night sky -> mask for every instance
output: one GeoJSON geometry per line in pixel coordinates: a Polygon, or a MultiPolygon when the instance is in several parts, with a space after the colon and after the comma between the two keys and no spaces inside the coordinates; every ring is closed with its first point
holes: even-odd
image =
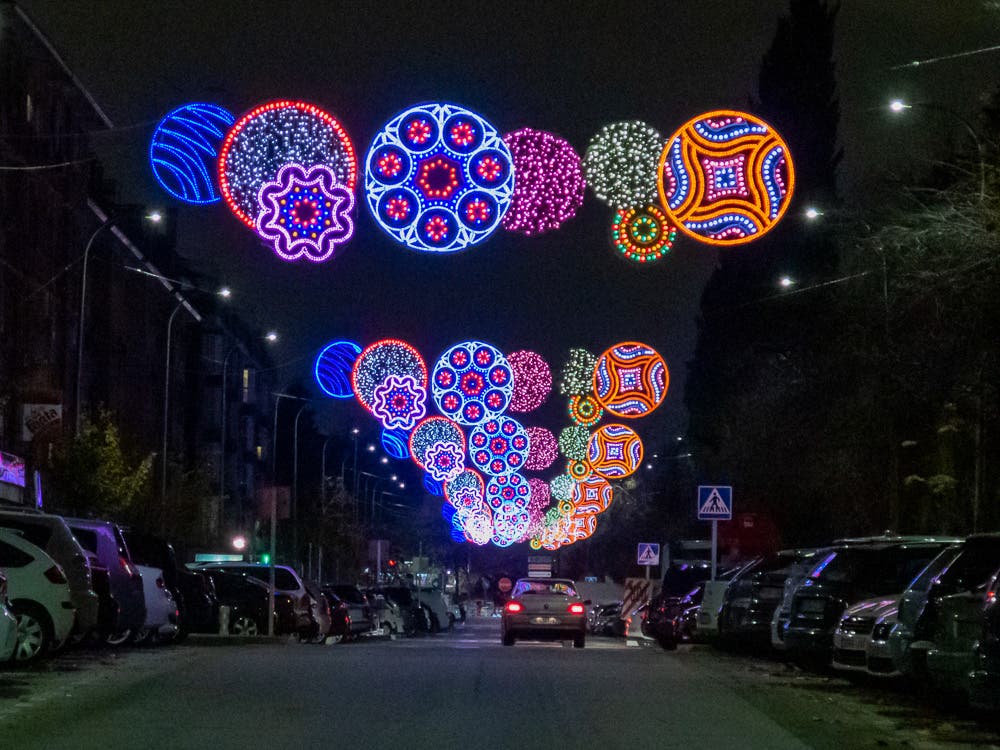
{"type": "MultiPolygon", "coordinates": [[[[238,114],[272,98],[301,98],[324,107],[344,123],[362,160],[373,135],[396,113],[416,103],[435,100],[459,103],[480,113],[504,133],[526,126],[558,132],[582,154],[591,136],[608,122],[642,118],[666,136],[691,116],[719,107],[744,108],[755,89],[758,68],[787,0],[620,3],[379,3],[107,0],[100,3],[59,0],[24,0],[24,6],[119,128],[93,137],[124,202],[167,203],[148,170],[147,149],[153,126],[166,111],[189,101],[215,102],[238,114]]],[[[284,384],[310,377],[313,356],[329,339],[347,337],[365,344],[386,336],[404,337],[420,349],[430,364],[451,344],[470,337],[489,341],[504,350],[536,349],[558,370],[571,345],[599,351],[620,340],[642,340],[662,352],[671,370],[671,389],[657,416],[637,425],[647,444],[656,447],[684,429],[682,394],[701,290],[716,261],[716,251],[679,237],[671,256],[648,268],[618,258],[608,239],[611,210],[588,192],[582,212],[562,229],[533,239],[499,230],[488,242],[458,254],[437,256],[411,251],[391,241],[375,224],[359,191],[356,236],[335,260],[322,265],[281,263],[221,205],[180,209],[180,251],[198,267],[232,286],[246,318],[283,333],[275,354],[284,384]]],[[[848,0],[839,17],[837,60],[845,151],[840,190],[848,201],[878,199],[869,186],[880,172],[902,170],[931,147],[932,134],[956,137],[949,122],[902,124],[872,110],[895,96],[945,103],[972,117],[978,96],[1000,65],[996,54],[903,71],[887,70],[893,64],[994,44],[1000,37],[1000,13],[975,0],[913,1],[848,0]]],[[[556,402],[550,428],[562,426],[556,402]]],[[[754,252],[753,245],[726,252],[754,252]]]]}

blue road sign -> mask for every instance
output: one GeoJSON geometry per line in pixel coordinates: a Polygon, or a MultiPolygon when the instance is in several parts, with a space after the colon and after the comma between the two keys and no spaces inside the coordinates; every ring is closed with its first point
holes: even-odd
{"type": "Polygon", "coordinates": [[[697,506],[698,520],[732,520],[732,486],[699,486],[697,506]]]}
{"type": "Polygon", "coordinates": [[[655,566],[659,565],[660,551],[660,545],[656,543],[639,543],[637,549],[637,564],[641,566],[655,566]]]}

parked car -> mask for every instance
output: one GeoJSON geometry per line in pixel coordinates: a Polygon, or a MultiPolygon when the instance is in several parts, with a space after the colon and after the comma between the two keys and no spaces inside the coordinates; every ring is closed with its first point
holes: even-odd
{"type": "Polygon", "coordinates": [[[621,615],[622,601],[607,604],[597,605],[592,608],[592,614],[588,616],[588,631],[594,635],[616,637],[626,637],[626,624],[621,615]]]}
{"type": "Polygon", "coordinates": [[[891,595],[863,600],[847,607],[833,633],[832,667],[844,671],[867,672],[869,650],[873,649],[872,641],[877,625],[885,625],[887,618],[890,624],[895,621],[900,595],[891,595]]]}
{"type": "MultiPolygon", "coordinates": [[[[314,623],[311,612],[311,599],[301,579],[291,566],[281,565],[274,565],[276,609],[281,632],[288,633],[306,634],[313,630],[314,623]],[[283,599],[279,607],[279,594],[285,595],[290,601],[290,609],[285,609],[286,603],[283,599]]],[[[195,565],[195,570],[218,570],[249,575],[270,586],[270,574],[271,566],[262,563],[246,562],[210,562],[195,565]]]]}
{"type": "Polygon", "coordinates": [[[949,567],[961,553],[963,544],[956,544],[943,549],[909,585],[900,598],[896,619],[888,633],[886,645],[891,664],[872,665],[882,667],[889,672],[909,675],[913,673],[912,655],[910,649],[914,634],[914,629],[926,603],[931,587],[940,574],[949,567]]]}
{"type": "Polygon", "coordinates": [[[17,645],[18,624],[17,619],[13,612],[7,595],[8,591],[7,577],[0,568],[0,665],[12,659],[17,645]]]}
{"type": "Polygon", "coordinates": [[[420,588],[414,591],[419,604],[427,609],[430,620],[430,632],[437,632],[450,629],[452,624],[452,617],[443,593],[439,588],[420,588]]]}
{"type": "Polygon", "coordinates": [[[402,607],[389,596],[379,589],[369,589],[364,593],[373,611],[373,620],[377,623],[377,627],[391,635],[396,634],[402,634],[410,632],[407,620],[402,607]]]}
{"type": "Polygon", "coordinates": [[[409,635],[419,632],[428,632],[430,628],[429,618],[425,609],[419,606],[410,588],[400,586],[385,587],[380,591],[389,603],[396,606],[403,620],[403,633],[409,635]]]}
{"type": "MultiPolygon", "coordinates": [[[[228,625],[228,632],[233,635],[249,636],[262,635],[268,632],[268,615],[269,597],[267,584],[247,574],[207,568],[204,573],[212,582],[218,604],[229,608],[228,625]]],[[[217,632],[220,624],[216,623],[209,626],[203,623],[197,626],[200,632],[217,632]]]]}
{"type": "Polygon", "coordinates": [[[308,633],[304,634],[304,639],[311,643],[324,643],[332,627],[332,616],[330,602],[323,594],[318,584],[304,579],[303,583],[310,598],[310,612],[313,623],[313,629],[308,633]]]}
{"type": "Polygon", "coordinates": [[[97,632],[101,626],[101,602],[94,583],[88,556],[77,540],[62,517],[23,509],[1,508],[0,513],[0,527],[17,530],[28,541],[43,550],[59,564],[67,578],[76,614],[75,633],[82,638],[97,632]]]}
{"type": "Polygon", "coordinates": [[[75,619],[75,612],[67,579],[59,565],[47,553],[28,541],[19,532],[0,527],[0,566],[5,572],[11,609],[17,620],[17,643],[13,659],[18,662],[28,662],[36,660],[48,651],[61,648],[73,630],[75,619]]]}
{"type": "Polygon", "coordinates": [[[165,583],[175,601],[180,614],[180,637],[189,632],[209,632],[218,627],[218,604],[211,582],[202,572],[191,570],[180,565],[172,544],[154,535],[125,530],[124,537],[134,563],[160,569],[165,583]]]}
{"type": "Polygon", "coordinates": [[[517,639],[542,640],[572,640],[575,648],[584,648],[586,640],[586,621],[585,606],[575,587],[575,583],[568,579],[548,579],[533,578],[517,580],[504,608],[501,621],[502,642],[504,646],[513,646],[517,639]]]}
{"type": "MultiPolygon", "coordinates": [[[[661,589],[650,601],[643,624],[643,633],[655,639],[665,650],[675,649],[679,641],[690,639],[695,627],[697,615],[704,591],[703,583],[711,577],[711,562],[672,564],[664,574],[661,589]]],[[[716,576],[723,579],[732,571],[723,571],[716,576]]]]}
{"type": "Polygon", "coordinates": [[[987,586],[983,616],[983,626],[975,656],[975,663],[970,676],[970,702],[974,708],[985,711],[994,712],[1000,710],[1000,573],[987,586]]]}
{"type": "Polygon", "coordinates": [[[836,548],[819,560],[796,590],[792,600],[791,615],[784,637],[788,648],[801,656],[826,660],[832,655],[833,632],[847,607],[864,599],[898,594],[941,550],[958,540],[894,537],[836,548]]]}
{"type": "Polygon", "coordinates": [[[758,557],[735,573],[725,591],[717,626],[718,636],[725,642],[767,643],[770,638],[771,626],[776,610],[781,603],[787,578],[795,572],[795,566],[809,559],[814,550],[785,550],[772,555],[758,557]]]}
{"type": "Polygon", "coordinates": [[[355,637],[368,632],[374,628],[373,612],[366,597],[357,586],[350,584],[328,584],[323,588],[331,592],[348,605],[351,624],[351,635],[355,637]]]}
{"type": "Polygon", "coordinates": [[[146,615],[144,625],[133,634],[133,642],[147,644],[172,641],[179,632],[180,613],[172,594],[166,585],[162,571],[158,569],[137,564],[137,569],[142,577],[146,615]]]}
{"type": "Polygon", "coordinates": [[[75,537],[82,547],[97,557],[101,566],[107,569],[111,593],[118,605],[117,620],[112,632],[105,637],[105,641],[111,645],[119,645],[126,642],[145,624],[146,616],[142,579],[133,562],[120,528],[111,522],[91,519],[65,518],[66,522],[75,537]]]}
{"type": "Polygon", "coordinates": [[[932,683],[939,688],[966,698],[969,692],[969,674],[975,666],[975,650],[982,633],[984,610],[991,592],[988,587],[995,580],[1000,564],[1000,534],[983,534],[969,537],[963,546],[963,550],[947,570],[943,571],[932,586],[925,606],[915,626],[915,639],[911,646],[915,660],[919,662],[922,651],[926,673],[932,683]]]}
{"type": "MultiPolygon", "coordinates": [[[[350,606],[329,590],[321,589],[320,593],[329,604],[331,624],[327,636],[328,642],[333,643],[349,640],[351,636],[350,606]]],[[[371,602],[371,595],[365,595],[371,602]]]]}
{"type": "Polygon", "coordinates": [[[796,591],[818,560],[834,549],[834,547],[826,547],[817,549],[804,553],[802,559],[792,563],[777,573],[784,576],[784,580],[780,602],[775,609],[770,628],[771,647],[778,651],[786,650],[785,636],[791,615],[792,602],[796,591]]]}

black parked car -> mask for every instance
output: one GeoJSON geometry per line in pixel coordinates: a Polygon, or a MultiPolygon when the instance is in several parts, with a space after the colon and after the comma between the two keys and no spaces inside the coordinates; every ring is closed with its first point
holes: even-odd
{"type": "Polygon", "coordinates": [[[954,539],[936,540],[925,538],[893,537],[861,544],[833,549],[820,559],[794,593],[789,622],[784,639],[790,651],[824,660],[832,656],[833,632],[847,607],[859,601],[880,596],[898,595],[913,579],[944,547],[954,543],[954,539]]]}
{"type": "Polygon", "coordinates": [[[781,602],[790,567],[807,558],[811,551],[783,551],[776,554],[759,557],[736,572],[726,590],[718,620],[718,635],[723,642],[741,641],[765,644],[770,640],[772,619],[781,602]]]}
{"type": "MultiPolygon", "coordinates": [[[[268,586],[250,575],[207,569],[203,572],[212,583],[218,605],[229,607],[229,632],[234,635],[265,635],[268,631],[268,607],[269,603],[268,586]]],[[[215,632],[219,625],[202,623],[198,632],[215,632]]]]}
{"type": "Polygon", "coordinates": [[[351,636],[351,621],[349,604],[341,599],[331,590],[324,588],[320,592],[329,604],[331,623],[328,635],[336,642],[349,640],[351,636]]]}
{"type": "Polygon", "coordinates": [[[124,535],[134,562],[141,565],[161,569],[166,587],[174,598],[180,613],[180,638],[188,632],[209,632],[218,627],[218,604],[211,580],[201,572],[191,570],[179,565],[172,545],[156,536],[132,531],[125,531],[124,535]]]}
{"type": "Polygon", "coordinates": [[[981,710],[994,712],[1000,709],[1000,573],[988,583],[985,597],[986,601],[983,611],[982,631],[975,655],[975,666],[970,675],[970,702],[972,706],[981,710]]]}
{"type": "Polygon", "coordinates": [[[678,642],[690,636],[703,591],[703,583],[711,577],[711,563],[706,563],[672,565],[665,572],[660,592],[651,599],[642,623],[642,633],[654,639],[665,649],[671,650],[676,648],[678,642]]]}

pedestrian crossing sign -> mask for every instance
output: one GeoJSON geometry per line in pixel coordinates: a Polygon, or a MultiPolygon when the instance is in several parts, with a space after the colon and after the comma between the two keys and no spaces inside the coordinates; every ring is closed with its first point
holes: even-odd
{"type": "Polygon", "coordinates": [[[732,486],[698,486],[698,501],[697,506],[698,520],[732,520],[732,486]]]}
{"type": "Polygon", "coordinates": [[[639,543],[637,551],[637,564],[641,566],[655,566],[659,565],[660,549],[660,545],[653,543],[639,543]]]}

